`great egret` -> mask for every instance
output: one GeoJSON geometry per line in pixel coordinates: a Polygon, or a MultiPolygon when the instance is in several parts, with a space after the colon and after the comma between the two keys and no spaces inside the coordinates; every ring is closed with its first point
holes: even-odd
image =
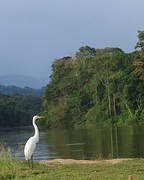
{"type": "Polygon", "coordinates": [[[31,159],[32,163],[32,168],[33,166],[33,153],[36,147],[36,143],[38,143],[39,139],[39,131],[37,126],[35,122],[37,119],[43,118],[45,117],[41,116],[35,115],[33,118],[33,124],[35,132],[34,136],[30,137],[26,143],[24,148],[24,152],[25,158],[28,162],[29,163],[31,162],[29,162],[31,159]]]}

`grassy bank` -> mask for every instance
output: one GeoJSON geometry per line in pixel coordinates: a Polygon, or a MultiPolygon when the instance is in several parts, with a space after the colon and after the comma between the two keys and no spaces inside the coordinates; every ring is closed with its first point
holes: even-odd
{"type": "Polygon", "coordinates": [[[118,163],[112,164],[114,163],[108,163],[101,161],[97,162],[93,164],[84,164],[76,163],[70,164],[52,163],[43,165],[38,162],[33,163],[35,164],[33,169],[29,168],[26,162],[25,161],[13,160],[9,157],[10,158],[4,158],[4,156],[0,156],[0,180],[7,180],[11,179],[16,180],[66,180],[127,180],[129,175],[132,175],[133,179],[134,180],[140,180],[144,179],[144,159],[134,159],[125,161],[118,163]]]}
{"type": "Polygon", "coordinates": [[[46,161],[34,162],[34,166],[33,169],[29,167],[27,162],[25,161],[19,160],[19,157],[16,161],[12,159],[11,151],[7,146],[1,145],[0,146],[0,180],[11,180],[9,179],[16,180],[127,180],[130,175],[132,175],[133,179],[134,180],[140,180],[144,179],[144,159],[124,159],[102,160],[91,161],[83,160],[74,160],[70,159],[70,160],[59,159],[50,161],[46,161]]]}

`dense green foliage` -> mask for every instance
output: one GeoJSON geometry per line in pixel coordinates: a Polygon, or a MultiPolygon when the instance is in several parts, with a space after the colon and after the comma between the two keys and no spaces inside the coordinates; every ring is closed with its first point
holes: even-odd
{"type": "Polygon", "coordinates": [[[0,93],[11,96],[12,95],[16,94],[25,95],[39,96],[43,96],[45,89],[45,87],[43,87],[40,89],[35,89],[27,87],[23,88],[22,88],[15,86],[6,86],[0,85],[0,93]]]}
{"type": "Polygon", "coordinates": [[[52,65],[52,69],[51,80],[45,89],[36,90],[29,88],[18,88],[14,86],[8,87],[0,86],[0,92],[3,93],[0,96],[0,126],[8,126],[25,125],[32,115],[40,112],[41,98],[32,96],[40,96],[44,93],[42,105],[42,112],[45,117],[45,121],[41,121],[45,127],[63,127],[86,126],[92,125],[97,123],[104,124],[114,124],[118,125],[135,124],[140,124],[144,123],[144,90],[143,92],[144,83],[144,31],[138,31],[138,36],[139,40],[135,47],[141,50],[130,53],[125,53],[119,48],[112,48],[108,47],[103,49],[97,49],[89,47],[90,46],[81,47],[77,53],[72,57],[68,56],[54,61],[52,65]],[[4,96],[3,94],[12,95],[12,97],[4,96]],[[14,95],[15,94],[21,94],[25,96],[14,95]]]}
{"type": "Polygon", "coordinates": [[[134,59],[134,63],[133,64],[135,67],[134,73],[138,75],[141,80],[144,80],[144,31],[138,31],[138,36],[139,40],[136,45],[135,48],[140,48],[139,54],[138,52],[134,59]]]}
{"type": "Polygon", "coordinates": [[[85,47],[81,47],[74,57],[64,57],[60,59],[56,59],[53,63],[52,68],[51,80],[46,89],[42,105],[43,113],[45,116],[45,121],[43,125],[47,127],[64,127],[85,126],[91,125],[96,123],[109,124],[113,124],[122,125],[134,123],[143,123],[144,110],[144,81],[140,80],[138,76],[133,72],[135,68],[133,65],[134,59],[140,52],[124,53],[121,49],[117,48],[113,48],[97,49],[86,46],[85,47]]]}
{"type": "Polygon", "coordinates": [[[32,116],[38,113],[39,113],[41,105],[41,99],[40,97],[36,97],[29,95],[24,96],[18,95],[9,96],[1,94],[0,95],[0,128],[5,127],[14,127],[18,126],[31,125],[31,122],[32,116]]]}

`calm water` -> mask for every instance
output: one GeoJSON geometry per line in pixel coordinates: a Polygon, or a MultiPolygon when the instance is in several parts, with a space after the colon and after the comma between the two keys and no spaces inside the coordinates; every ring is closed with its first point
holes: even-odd
{"type": "MultiPolygon", "coordinates": [[[[47,160],[55,158],[63,158],[86,159],[97,159],[102,158],[106,159],[113,158],[144,157],[144,126],[128,126],[130,127],[114,128],[97,128],[95,127],[87,129],[81,129],[59,130],[49,130],[46,132],[40,132],[40,141],[37,146],[36,150],[34,154],[34,159],[36,160],[43,159],[47,160]]],[[[25,142],[29,137],[33,135],[33,128],[29,127],[24,129],[2,130],[0,132],[0,142],[3,142],[10,147],[12,151],[13,157],[20,157],[22,160],[24,157],[23,150],[25,142]]]]}

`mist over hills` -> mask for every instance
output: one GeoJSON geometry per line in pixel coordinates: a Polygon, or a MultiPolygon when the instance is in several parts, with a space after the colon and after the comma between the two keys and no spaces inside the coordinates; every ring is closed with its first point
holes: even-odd
{"type": "Polygon", "coordinates": [[[0,85],[9,86],[16,86],[21,88],[28,87],[32,88],[39,89],[42,87],[47,85],[50,79],[48,78],[50,77],[36,77],[21,75],[1,75],[0,78],[0,85]]]}
{"type": "Polygon", "coordinates": [[[46,89],[46,87],[43,87],[39,89],[30,88],[28,87],[22,88],[15,86],[6,86],[0,85],[0,94],[9,95],[7,96],[12,96],[16,94],[23,95],[23,96],[28,95],[35,96],[39,96],[39,97],[44,95],[44,93],[46,89]]]}

